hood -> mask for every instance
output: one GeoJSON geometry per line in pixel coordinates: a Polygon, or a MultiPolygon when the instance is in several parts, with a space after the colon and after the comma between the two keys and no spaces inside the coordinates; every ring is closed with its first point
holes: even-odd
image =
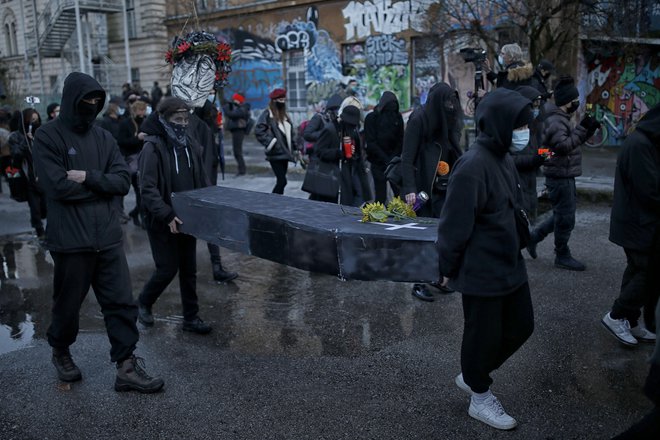
{"type": "Polygon", "coordinates": [[[512,133],[515,128],[515,121],[519,119],[524,111],[528,112],[531,120],[531,101],[515,91],[503,88],[499,88],[487,94],[480,102],[477,108],[476,115],[476,119],[479,130],[479,141],[496,154],[503,155],[507,153],[512,141],[512,133]]]}
{"type": "Polygon", "coordinates": [[[457,91],[450,87],[447,83],[442,82],[434,84],[429,91],[427,100],[423,108],[423,115],[425,122],[425,137],[430,140],[439,138],[444,142],[450,141],[456,147],[458,147],[458,141],[453,138],[457,135],[460,139],[460,131],[462,127],[463,115],[457,91]],[[452,102],[455,110],[455,114],[453,118],[449,115],[445,105],[448,102],[452,102]]]}
{"type": "Polygon", "coordinates": [[[335,111],[339,108],[342,103],[342,97],[338,94],[333,94],[328,100],[326,104],[326,110],[331,110],[335,111]]]}
{"type": "Polygon", "coordinates": [[[139,130],[149,135],[162,137],[166,136],[165,130],[160,123],[158,118],[160,114],[157,112],[152,112],[142,123],[139,130]]]}
{"type": "Polygon", "coordinates": [[[526,63],[528,64],[514,66],[507,68],[507,80],[511,82],[519,82],[524,81],[530,79],[533,75],[534,69],[531,63],[526,63]]]}
{"type": "Polygon", "coordinates": [[[393,92],[389,91],[384,91],[376,107],[377,112],[378,111],[382,111],[385,106],[389,103],[392,102],[396,102],[397,106],[397,110],[396,111],[398,112],[399,105],[398,100],[396,96],[393,92]]]}
{"type": "Polygon", "coordinates": [[[97,106],[96,117],[101,112],[105,104],[106,94],[104,90],[98,82],[90,76],[79,72],[72,72],[65,79],[62,95],[62,101],[60,105],[60,110],[59,119],[68,127],[72,129],[81,125],[82,121],[78,113],[78,104],[83,97],[92,92],[97,92],[102,96],[102,100],[97,106]]]}
{"type": "Polygon", "coordinates": [[[654,141],[657,147],[660,148],[660,103],[647,112],[637,124],[636,129],[642,132],[648,136],[652,141],[654,141]]]}
{"type": "Polygon", "coordinates": [[[542,94],[535,87],[527,86],[519,86],[514,89],[514,90],[522,95],[531,101],[542,98],[542,94]]]}

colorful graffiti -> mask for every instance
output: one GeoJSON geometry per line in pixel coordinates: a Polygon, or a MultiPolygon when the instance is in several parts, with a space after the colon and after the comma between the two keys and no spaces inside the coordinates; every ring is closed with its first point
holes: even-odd
{"type": "Polygon", "coordinates": [[[408,65],[408,52],[406,46],[406,41],[403,39],[398,39],[393,35],[387,35],[371,36],[366,39],[366,47],[367,63],[370,68],[379,68],[379,67],[393,64],[404,65],[408,65]]]}
{"type": "MultiPolygon", "coordinates": [[[[636,121],[651,108],[660,103],[660,58],[657,51],[650,47],[638,46],[633,49],[627,49],[618,54],[608,53],[603,54],[596,51],[587,53],[587,64],[588,72],[586,84],[586,102],[592,105],[597,117],[607,114],[609,120],[614,123],[621,134],[629,131],[636,121]]],[[[609,140],[613,144],[618,144],[622,142],[624,136],[612,136],[609,140]]]]}
{"type": "Polygon", "coordinates": [[[393,34],[412,29],[420,32],[425,30],[424,16],[431,4],[435,3],[435,0],[412,0],[392,2],[392,0],[373,0],[361,2],[352,1],[342,10],[343,18],[349,21],[344,25],[346,32],[346,40],[359,39],[367,37],[375,33],[393,34]]]}
{"type": "Polygon", "coordinates": [[[229,83],[224,92],[226,97],[235,93],[243,94],[254,110],[266,108],[269,102],[268,95],[272,89],[283,85],[282,77],[281,56],[272,40],[258,36],[246,31],[237,29],[229,29],[215,33],[218,40],[228,42],[233,47],[232,62],[232,72],[229,76],[229,83]]]}

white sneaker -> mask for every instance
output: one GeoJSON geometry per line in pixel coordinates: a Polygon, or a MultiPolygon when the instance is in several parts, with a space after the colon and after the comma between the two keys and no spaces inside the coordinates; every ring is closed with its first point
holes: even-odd
{"type": "Polygon", "coordinates": [[[468,412],[470,416],[497,429],[504,430],[509,430],[515,428],[517,425],[517,421],[506,413],[498,399],[491,393],[482,404],[475,403],[475,399],[474,395],[472,396],[468,412]]]}
{"type": "Polygon", "coordinates": [[[630,329],[631,335],[639,341],[651,343],[656,343],[656,334],[650,331],[640,324],[630,329]]]}
{"type": "Polygon", "coordinates": [[[464,381],[462,373],[455,377],[455,384],[463,391],[470,395],[474,394],[472,390],[464,381]]]}
{"type": "Polygon", "coordinates": [[[609,312],[608,312],[601,321],[605,328],[609,330],[620,342],[628,346],[636,346],[638,343],[637,339],[631,334],[629,321],[625,319],[612,319],[609,312]]]}

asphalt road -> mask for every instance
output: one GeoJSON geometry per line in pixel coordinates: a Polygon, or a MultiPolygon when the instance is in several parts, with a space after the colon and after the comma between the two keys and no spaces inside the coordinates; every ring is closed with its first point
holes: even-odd
{"type": "MultiPolygon", "coordinates": [[[[468,397],[452,383],[458,372],[463,321],[460,294],[440,296],[432,303],[423,303],[410,296],[410,285],[386,282],[344,282],[329,276],[314,274],[222,250],[225,265],[241,274],[236,281],[222,286],[212,282],[206,245],[198,243],[198,287],[202,318],[214,325],[214,332],[204,337],[181,332],[180,302],[175,281],[155,306],[156,326],[142,330],[137,353],[145,358],[148,370],[165,378],[165,392],[150,396],[113,391],[115,368],[109,361],[109,347],[98,306],[91,292],[82,309],[81,333],[71,349],[84,378],[69,388],[58,383],[45,339],[50,307],[52,261],[29,233],[6,234],[0,245],[4,259],[0,301],[0,439],[387,439],[607,439],[626,428],[652,407],[641,393],[652,345],[624,349],[599,324],[617,294],[625,262],[623,251],[607,240],[609,209],[606,205],[581,204],[571,244],[574,255],[589,266],[583,274],[553,268],[552,239],[539,244],[539,259],[527,261],[535,309],[536,328],[530,340],[495,374],[493,390],[520,426],[510,433],[499,432],[467,416],[468,397]]],[[[154,268],[145,232],[131,224],[125,226],[125,245],[136,295],[154,268]]],[[[261,181],[265,191],[274,182],[261,181]]],[[[7,211],[0,210],[3,223],[7,211]]]]}

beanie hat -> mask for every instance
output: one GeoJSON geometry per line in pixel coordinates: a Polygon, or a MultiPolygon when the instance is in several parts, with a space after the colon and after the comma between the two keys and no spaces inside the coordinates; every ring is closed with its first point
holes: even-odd
{"type": "Polygon", "coordinates": [[[269,95],[269,99],[274,100],[280,98],[285,98],[286,96],[286,90],[282,88],[275,88],[269,95]]]}
{"type": "Polygon", "coordinates": [[[538,64],[538,67],[549,72],[554,72],[555,68],[554,64],[550,61],[546,59],[541,59],[538,64]]]}
{"type": "Polygon", "coordinates": [[[245,97],[241,95],[238,93],[234,93],[232,96],[232,100],[235,101],[239,102],[239,104],[243,104],[245,101],[245,97]]]}
{"type": "Polygon", "coordinates": [[[559,107],[563,106],[579,98],[579,92],[575,86],[574,79],[570,76],[561,76],[555,86],[554,93],[555,104],[559,107]]]}
{"type": "Polygon", "coordinates": [[[533,120],[533,114],[531,108],[531,104],[526,106],[521,110],[516,118],[514,125],[514,129],[516,129],[530,124],[533,120]]]}
{"type": "Polygon", "coordinates": [[[348,105],[342,109],[340,116],[341,121],[346,122],[344,123],[352,125],[356,126],[359,125],[360,119],[360,110],[356,106],[352,105],[348,105]]]}

